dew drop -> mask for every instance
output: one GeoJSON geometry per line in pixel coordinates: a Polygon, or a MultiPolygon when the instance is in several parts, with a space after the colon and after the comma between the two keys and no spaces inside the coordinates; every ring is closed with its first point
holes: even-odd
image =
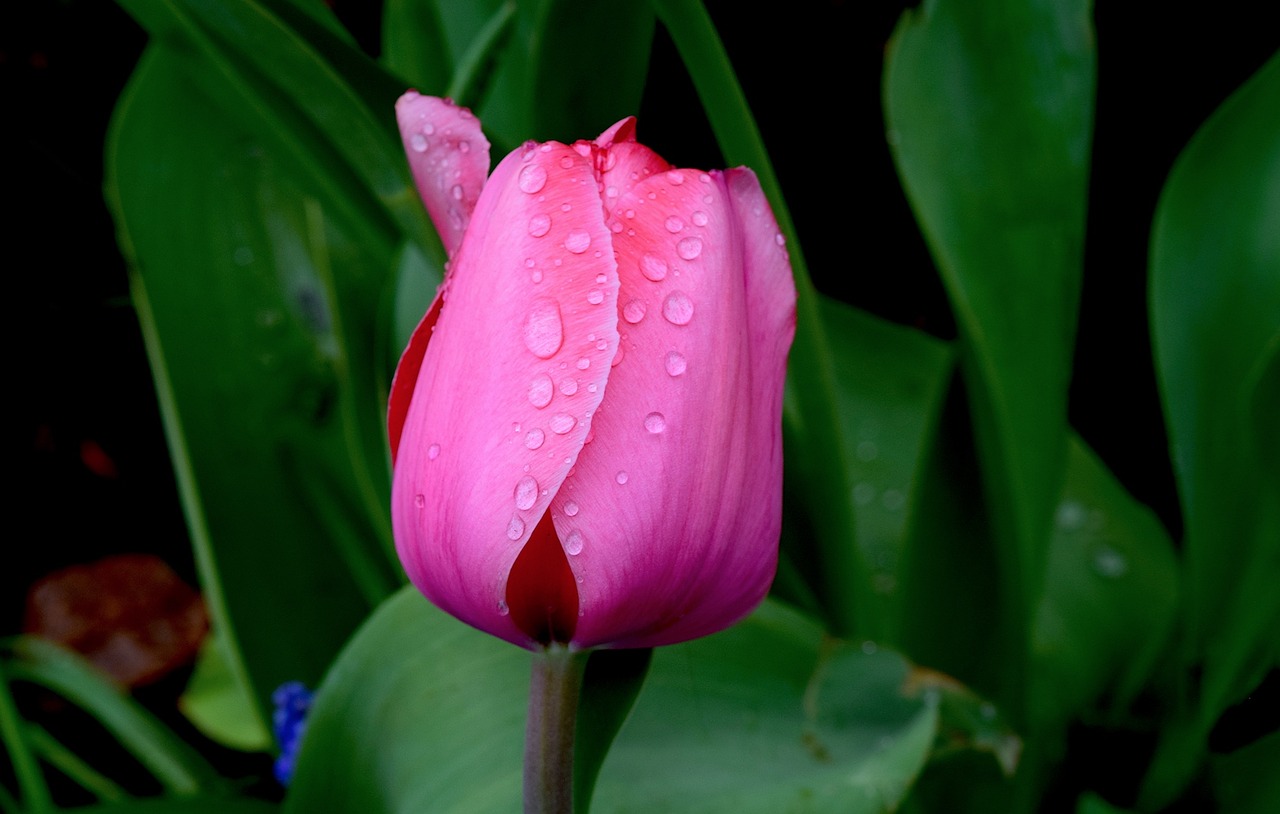
{"type": "Polygon", "coordinates": [[[597,305],[603,302],[605,294],[599,290],[593,290],[587,294],[587,301],[593,305],[597,305]]]}
{"type": "Polygon", "coordinates": [[[501,615],[506,617],[509,613],[509,608],[506,602],[500,599],[497,604],[497,612],[501,615]]]}
{"type": "Polygon", "coordinates": [[[587,370],[590,366],[590,359],[586,357],[581,357],[576,363],[577,369],[582,370],[587,370]]]}
{"type": "Polygon", "coordinates": [[[411,134],[410,141],[410,146],[413,151],[418,153],[422,153],[427,151],[429,147],[429,143],[426,137],[419,133],[411,134]]]}
{"type": "Polygon", "coordinates": [[[608,346],[607,340],[603,339],[598,339],[595,344],[596,349],[602,351],[606,350],[608,346]]]}
{"type": "Polygon", "coordinates": [[[545,214],[537,214],[530,218],[528,225],[528,231],[531,236],[536,237],[541,237],[547,234],[551,226],[551,218],[545,214]]]}
{"type": "Polygon", "coordinates": [[[471,143],[467,140],[460,140],[457,145],[457,149],[462,153],[469,153],[471,149],[471,143]]]}
{"type": "Polygon", "coordinates": [[[625,471],[619,471],[614,478],[619,485],[623,485],[627,483],[629,479],[629,474],[625,471]]]}
{"type": "Polygon", "coordinates": [[[702,242],[701,238],[694,236],[681,239],[677,245],[677,252],[680,257],[685,260],[693,260],[700,256],[702,249],[702,242]]]}
{"type": "Polygon", "coordinates": [[[451,188],[451,193],[452,197],[456,200],[462,200],[464,192],[463,187],[459,184],[455,185],[451,188]]]}
{"type": "Polygon", "coordinates": [[[428,459],[433,461],[437,459],[440,453],[441,449],[439,444],[434,443],[429,446],[427,453],[428,459]]]}
{"type": "Polygon", "coordinates": [[[684,230],[684,221],[679,217],[674,215],[667,218],[665,222],[665,227],[667,231],[674,234],[684,230]]]}
{"type": "Polygon", "coordinates": [[[526,475],[517,482],[514,492],[514,499],[516,507],[521,510],[527,510],[531,508],[536,501],[538,490],[538,486],[536,481],[532,476],[526,475]]]}
{"type": "Polygon", "coordinates": [[[673,185],[680,185],[684,183],[685,177],[681,171],[677,170],[671,170],[666,175],[667,181],[673,185]]]}
{"type": "Polygon", "coordinates": [[[435,134],[435,129],[434,125],[430,123],[426,123],[423,128],[424,133],[429,136],[435,134]]]}
{"type": "Polygon", "coordinates": [[[590,247],[591,237],[587,231],[578,230],[569,232],[565,240],[565,248],[570,252],[576,254],[582,254],[590,247]]]}
{"type": "Polygon", "coordinates": [[[785,236],[781,233],[777,233],[775,236],[775,241],[778,246],[784,246],[786,242],[785,236]]]}
{"type": "Polygon", "coordinates": [[[565,434],[571,431],[576,423],[575,419],[570,415],[565,413],[557,413],[550,420],[549,425],[553,432],[559,435],[565,434]]]}
{"type": "Polygon", "coordinates": [[[560,159],[559,163],[562,169],[571,169],[574,164],[572,157],[565,155],[560,159]]]}
{"type": "Polygon", "coordinates": [[[526,347],[537,357],[545,359],[554,355],[560,349],[563,339],[563,328],[559,306],[554,300],[542,299],[535,302],[526,320],[523,336],[526,347]]]}
{"type": "Polygon", "coordinates": [[[425,496],[422,494],[416,494],[414,498],[415,507],[422,510],[425,506],[425,496]]]}
{"type": "Polygon", "coordinates": [[[866,506],[874,500],[876,491],[874,485],[868,482],[861,482],[856,484],[853,490],[853,496],[857,505],[866,506]]]}
{"type": "Polygon", "coordinates": [[[564,547],[567,554],[572,555],[580,554],[583,548],[583,535],[577,530],[573,530],[567,535],[564,543],[564,547]]]}
{"type": "Polygon", "coordinates": [[[566,378],[561,380],[559,387],[560,392],[566,396],[572,396],[577,392],[579,386],[577,380],[573,378],[566,378]]]}
{"type": "Polygon", "coordinates": [[[579,507],[574,501],[567,501],[564,505],[564,512],[567,517],[575,517],[579,512],[579,507]]]}
{"type": "Polygon", "coordinates": [[[685,357],[680,353],[674,350],[667,353],[665,359],[665,368],[668,374],[673,377],[678,377],[684,374],[687,368],[687,362],[685,357]]]}
{"type": "Polygon", "coordinates": [[[701,210],[699,210],[692,213],[691,218],[692,222],[697,226],[702,227],[706,226],[709,220],[707,213],[701,210]]]}
{"type": "Polygon", "coordinates": [[[651,253],[647,253],[642,256],[640,265],[643,275],[648,279],[655,282],[663,280],[667,275],[669,267],[665,260],[651,253]]]}
{"type": "Polygon", "coordinates": [[[546,407],[550,402],[554,394],[554,386],[549,374],[537,374],[530,383],[528,397],[531,404],[540,409],[546,407]]]}
{"type": "Polygon", "coordinates": [[[1121,577],[1127,573],[1129,565],[1124,555],[1115,549],[1104,546],[1099,549],[1094,556],[1093,561],[1094,570],[1102,577],[1113,579],[1121,577]]]}
{"type": "Polygon", "coordinates": [[[531,278],[532,282],[536,283],[540,283],[543,279],[543,272],[540,270],[534,270],[531,274],[531,278]]]}
{"type": "Polygon", "coordinates": [[[545,169],[540,165],[536,164],[532,164],[523,168],[519,174],[518,183],[519,188],[524,192],[530,194],[534,194],[538,192],[545,186],[547,179],[547,174],[545,169]]]}
{"type": "Polygon", "coordinates": [[[519,539],[524,535],[525,526],[524,522],[520,517],[513,515],[507,526],[506,532],[507,538],[514,541],[519,539]]]}
{"type": "Polygon", "coordinates": [[[623,309],[623,316],[626,321],[631,324],[638,324],[644,317],[647,310],[646,304],[642,301],[637,299],[633,299],[626,304],[623,309]]]}
{"type": "Polygon", "coordinates": [[[660,434],[666,429],[666,423],[664,415],[659,412],[651,412],[644,418],[644,425],[647,431],[652,434],[660,434]]]}
{"type": "Polygon", "coordinates": [[[543,444],[545,440],[545,433],[540,429],[536,428],[529,431],[525,437],[525,445],[528,449],[533,450],[539,449],[543,444]]]}
{"type": "Polygon", "coordinates": [[[676,290],[668,294],[663,304],[663,317],[673,325],[687,325],[692,318],[694,307],[692,300],[684,292],[676,290]]]}

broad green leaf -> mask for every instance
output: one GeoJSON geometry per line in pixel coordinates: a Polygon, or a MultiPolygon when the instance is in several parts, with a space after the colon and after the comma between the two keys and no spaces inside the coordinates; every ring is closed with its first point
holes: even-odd
{"type": "Polygon", "coordinates": [[[1128,810],[1119,808],[1108,803],[1100,797],[1094,794],[1085,794],[1077,801],[1076,814],[1129,814],[1128,810]]]}
{"type": "MultiPolygon", "coordinates": [[[[270,146],[264,144],[190,80],[184,60],[163,44],[150,46],[115,112],[107,153],[108,197],[133,274],[132,285],[207,601],[232,654],[235,676],[252,694],[262,716],[274,687],[291,678],[314,682],[367,610],[399,582],[375,541],[390,537],[376,525],[386,508],[360,476],[387,478],[384,458],[374,474],[354,463],[369,455],[360,441],[381,433],[379,418],[372,428],[357,426],[343,399],[364,398],[376,413],[376,392],[351,393],[350,365],[367,372],[381,367],[371,352],[353,359],[342,329],[356,317],[334,307],[332,278],[339,272],[351,283],[340,294],[363,283],[374,292],[391,258],[344,248],[312,190],[270,146]]],[[[372,343],[372,327],[359,341],[372,343]]]]}
{"type": "MultiPolygon", "coordinates": [[[[1094,89],[1094,47],[1089,0],[930,0],[903,15],[890,43],[885,68],[885,106],[889,140],[905,188],[948,291],[961,333],[961,359],[971,402],[986,495],[999,552],[997,564],[1005,588],[1003,613],[1010,619],[1029,619],[1038,599],[1047,554],[1050,519],[1061,487],[1066,435],[1066,403],[1081,274],[1094,89]]],[[[1024,659],[1013,653],[1005,671],[1022,671],[1024,659]]]]}
{"type": "Polygon", "coordinates": [[[532,111],[532,128],[528,136],[541,140],[555,139],[569,143],[577,139],[592,138],[619,120],[638,113],[646,79],[655,24],[653,11],[645,2],[601,3],[596,0],[544,0],[540,5],[532,41],[526,91],[532,111]]]}
{"type": "Polygon", "coordinates": [[[1172,632],[1178,600],[1178,568],[1172,541],[1151,511],[1134,500],[1081,440],[1070,438],[1066,479],[1056,515],[1045,593],[1035,618],[1033,631],[1032,718],[1052,731],[1093,705],[1107,691],[1113,707],[1123,715],[1128,704],[1147,681],[1172,632]]]}
{"type": "Polygon", "coordinates": [[[92,716],[171,793],[186,795],[219,790],[224,782],[198,752],[166,727],[149,712],[77,655],[38,637],[24,637],[4,642],[3,654],[7,659],[5,670],[9,678],[37,684],[57,693],[92,716]]]}
{"type": "Polygon", "coordinates": [[[444,26],[437,0],[386,0],[382,14],[382,62],[387,68],[423,94],[442,95],[449,84],[453,69],[454,60],[445,37],[444,26]]]}
{"type": "Polygon", "coordinates": [[[179,707],[185,716],[206,736],[226,746],[243,751],[265,751],[272,747],[271,734],[260,719],[253,700],[237,680],[224,646],[215,633],[208,636],[202,647],[192,676],[179,701],[179,707]]]}
{"type": "MultiPolygon", "coordinates": [[[[779,605],[767,603],[745,623],[716,636],[656,651],[639,700],[605,760],[591,809],[596,814],[629,811],[762,811],[882,811],[899,800],[926,758],[935,733],[936,709],[930,703],[901,695],[907,663],[890,652],[870,654],[824,642],[820,627],[779,605]]],[[[521,755],[529,663],[526,653],[455,622],[407,588],[379,608],[336,663],[317,696],[285,810],[376,813],[392,811],[509,812],[520,808],[521,755]]],[[[584,704],[617,688],[611,684],[593,685],[589,666],[584,704]]]]}
{"type": "Polygon", "coordinates": [[[1183,720],[1169,730],[1148,777],[1145,801],[1155,806],[1169,800],[1184,784],[1203,751],[1205,735],[1221,711],[1249,689],[1274,657],[1280,598],[1273,582],[1280,569],[1280,485],[1275,462],[1261,457],[1274,451],[1279,366],[1274,359],[1280,327],[1280,144],[1280,55],[1274,56],[1203,125],[1175,163],[1158,204],[1151,242],[1150,301],[1154,350],[1184,518],[1185,668],[1200,673],[1195,709],[1183,710],[1183,720]]]}
{"type": "Polygon", "coordinates": [[[1228,754],[1213,757],[1211,761],[1211,776],[1217,795],[1220,811],[1235,814],[1272,814],[1280,808],[1280,774],[1274,770],[1280,763],[1280,732],[1274,732],[1228,754]]]}
{"type": "Polygon", "coordinates": [[[834,358],[840,419],[852,497],[856,507],[856,541],[871,569],[871,583],[846,588],[869,592],[879,607],[876,616],[865,620],[860,630],[870,639],[891,641],[898,608],[899,567],[906,538],[908,514],[928,509],[912,503],[920,465],[928,445],[933,442],[955,361],[949,345],[917,331],[890,323],[820,295],[821,313],[831,345],[840,351],[834,358]]]}

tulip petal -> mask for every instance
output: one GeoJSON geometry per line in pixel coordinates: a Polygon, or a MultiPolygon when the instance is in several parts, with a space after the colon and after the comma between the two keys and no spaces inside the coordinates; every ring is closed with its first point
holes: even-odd
{"type": "Polygon", "coordinates": [[[536,647],[535,635],[517,625],[506,602],[508,574],[582,450],[617,350],[617,272],[590,158],[563,144],[529,144],[504,159],[485,186],[454,259],[434,331],[423,355],[403,427],[394,473],[392,512],[398,552],[411,580],[436,605],[478,628],[525,647],[536,647]]]}
{"type": "Polygon", "coordinates": [[[633,116],[618,122],[603,133],[594,141],[597,169],[600,179],[600,190],[606,217],[612,214],[619,200],[640,183],[655,174],[667,171],[671,168],[667,162],[649,148],[635,141],[636,121],[633,116]]]}
{"type": "Polygon", "coordinates": [[[485,182],[489,167],[489,145],[475,116],[468,110],[446,99],[421,95],[411,90],[402,95],[396,105],[397,118],[406,153],[420,195],[448,254],[452,256],[460,243],[485,182]]]}
{"type": "Polygon", "coordinates": [[[650,175],[619,199],[609,220],[618,264],[621,359],[610,374],[607,394],[593,424],[594,438],[580,454],[577,467],[552,504],[552,516],[579,583],[580,617],[573,641],[578,646],[642,647],[673,643],[721,629],[747,614],[764,596],[775,572],[781,511],[781,409],[786,353],[795,330],[795,290],[778,229],[755,176],[748,169],[714,173],[674,170],[650,175]]]}
{"type": "Polygon", "coordinates": [[[422,362],[443,302],[443,284],[424,316],[412,333],[409,342],[398,363],[393,377],[388,400],[387,426],[390,451],[393,465],[397,457],[403,429],[422,362]]]}

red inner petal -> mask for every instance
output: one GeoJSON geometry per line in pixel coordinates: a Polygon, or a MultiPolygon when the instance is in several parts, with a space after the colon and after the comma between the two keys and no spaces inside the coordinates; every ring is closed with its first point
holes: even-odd
{"type": "Polygon", "coordinates": [[[401,437],[418,376],[433,329],[439,315],[443,299],[438,294],[412,335],[408,345],[403,353],[396,370],[389,395],[387,420],[388,436],[393,465],[397,457],[401,437]]]}
{"type": "Polygon", "coordinates": [[[557,535],[549,511],[544,514],[514,563],[508,579],[506,600],[510,610],[510,617],[517,627],[543,646],[554,642],[567,643],[572,640],[578,616],[579,600],[576,581],[557,535]]]}

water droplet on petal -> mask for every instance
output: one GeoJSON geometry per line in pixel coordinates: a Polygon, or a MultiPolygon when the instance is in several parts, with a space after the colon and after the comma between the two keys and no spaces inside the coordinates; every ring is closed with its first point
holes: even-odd
{"type": "Polygon", "coordinates": [[[677,252],[680,257],[685,260],[694,260],[701,254],[702,248],[702,242],[701,238],[694,236],[681,239],[677,245],[677,252]]]}
{"type": "Polygon", "coordinates": [[[545,214],[539,214],[531,217],[528,224],[528,231],[531,236],[536,237],[542,237],[550,230],[551,224],[551,218],[545,214]]]}
{"type": "Polygon", "coordinates": [[[525,437],[525,446],[531,450],[535,450],[539,448],[543,445],[545,438],[545,433],[540,429],[536,428],[529,431],[525,437]]]}
{"type": "Polygon", "coordinates": [[[597,305],[603,302],[605,294],[599,290],[593,290],[587,294],[587,300],[590,304],[597,305]]]}
{"type": "Polygon", "coordinates": [[[543,272],[540,270],[534,270],[531,274],[531,279],[535,284],[541,282],[543,278],[543,272]]]}
{"type": "Polygon", "coordinates": [[[531,404],[540,409],[546,407],[550,402],[554,393],[554,386],[549,374],[537,374],[530,383],[528,397],[531,404]]]}
{"type": "Polygon", "coordinates": [[[566,155],[562,156],[559,162],[561,168],[566,169],[571,169],[574,164],[572,157],[566,155]]]}
{"type": "Polygon", "coordinates": [[[576,379],[572,378],[566,378],[561,380],[559,387],[560,392],[565,395],[568,396],[574,395],[578,390],[578,383],[576,379]]]}
{"type": "Polygon", "coordinates": [[[567,517],[575,517],[579,512],[579,507],[574,501],[567,501],[564,506],[564,512],[567,517]]]}
{"type": "Polygon", "coordinates": [[[631,324],[637,324],[643,319],[646,313],[647,309],[645,302],[637,299],[633,299],[626,304],[623,309],[623,316],[626,321],[631,324]]]}
{"type": "Polygon", "coordinates": [[[582,254],[589,248],[591,241],[591,236],[587,231],[577,230],[569,233],[565,240],[565,248],[570,252],[576,254],[582,254]]]}
{"type": "Polygon", "coordinates": [[[667,275],[669,268],[668,264],[661,258],[651,253],[647,253],[642,256],[640,267],[643,274],[647,279],[656,282],[663,280],[667,275]]]}
{"type": "Polygon", "coordinates": [[[497,604],[497,610],[500,615],[505,616],[509,614],[509,608],[506,602],[500,599],[497,604]]]}
{"type": "Polygon", "coordinates": [[[506,532],[508,539],[515,541],[520,539],[523,536],[525,527],[524,521],[519,517],[513,515],[507,526],[506,532]]]}
{"type": "Polygon", "coordinates": [[[422,153],[427,151],[429,147],[429,143],[426,137],[419,133],[411,134],[410,141],[410,146],[413,151],[418,153],[422,153]]]}
{"type": "Polygon", "coordinates": [[[532,164],[523,168],[519,174],[518,185],[523,192],[530,194],[538,193],[545,185],[547,180],[547,172],[541,165],[532,164]]]}
{"type": "Polygon", "coordinates": [[[536,501],[538,490],[538,486],[536,481],[532,476],[526,475],[517,482],[514,492],[514,499],[516,507],[521,510],[527,510],[531,508],[536,501]]]}
{"type": "Polygon", "coordinates": [[[667,231],[674,234],[684,230],[684,221],[679,217],[674,215],[667,218],[665,222],[665,227],[667,231]]]}
{"type": "Polygon", "coordinates": [[[671,170],[667,172],[666,177],[669,183],[673,185],[680,185],[684,183],[685,177],[681,171],[677,170],[671,170]]]}
{"type": "Polygon", "coordinates": [[[558,413],[551,418],[549,425],[553,432],[560,435],[566,434],[572,430],[576,423],[575,419],[571,415],[564,413],[558,413]]]}
{"type": "Polygon", "coordinates": [[[629,479],[628,473],[624,471],[619,471],[614,478],[619,485],[623,485],[627,483],[629,479]]]}
{"type": "Polygon", "coordinates": [[[469,153],[471,149],[471,143],[467,140],[460,140],[457,145],[457,149],[462,153],[469,153]]]}
{"type": "Polygon", "coordinates": [[[686,358],[680,353],[674,350],[668,352],[665,358],[665,368],[668,374],[673,377],[677,377],[683,375],[687,368],[686,358]]]}
{"type": "Polygon", "coordinates": [[[462,185],[454,185],[451,189],[451,193],[452,197],[456,200],[462,200],[464,192],[462,185]]]}
{"type": "Polygon", "coordinates": [[[425,496],[422,494],[416,494],[414,498],[415,508],[421,509],[425,507],[425,496]]]}
{"type": "Polygon", "coordinates": [[[587,370],[590,366],[590,359],[586,357],[581,357],[576,363],[577,369],[582,370],[587,370]]]}
{"type": "Polygon", "coordinates": [[[697,226],[702,227],[706,226],[709,220],[707,213],[701,210],[697,210],[691,216],[692,222],[697,226]]]}
{"type": "Polygon", "coordinates": [[[660,434],[665,430],[666,424],[665,418],[663,414],[659,412],[651,412],[644,418],[644,425],[647,431],[652,434],[660,434]]]}
{"type": "Polygon", "coordinates": [[[577,530],[572,530],[566,537],[564,543],[564,547],[567,554],[572,555],[580,554],[583,548],[584,543],[582,534],[577,530]]]}
{"type": "Polygon", "coordinates": [[[775,237],[775,241],[777,245],[781,246],[785,245],[786,239],[782,233],[778,233],[775,237]]]}
{"type": "Polygon", "coordinates": [[[537,357],[545,359],[554,355],[560,349],[563,339],[563,328],[559,306],[554,300],[542,299],[534,303],[526,320],[524,331],[525,346],[537,357]]]}
{"type": "Polygon", "coordinates": [[[427,453],[429,461],[437,459],[440,453],[441,449],[439,444],[434,443],[429,446],[427,453]]]}
{"type": "Polygon", "coordinates": [[[424,133],[429,136],[435,134],[435,129],[434,125],[428,122],[424,125],[423,130],[424,133]]]}
{"type": "Polygon", "coordinates": [[[663,304],[663,316],[670,323],[676,325],[687,325],[692,318],[694,307],[692,300],[684,292],[676,290],[668,294],[663,304]]]}

